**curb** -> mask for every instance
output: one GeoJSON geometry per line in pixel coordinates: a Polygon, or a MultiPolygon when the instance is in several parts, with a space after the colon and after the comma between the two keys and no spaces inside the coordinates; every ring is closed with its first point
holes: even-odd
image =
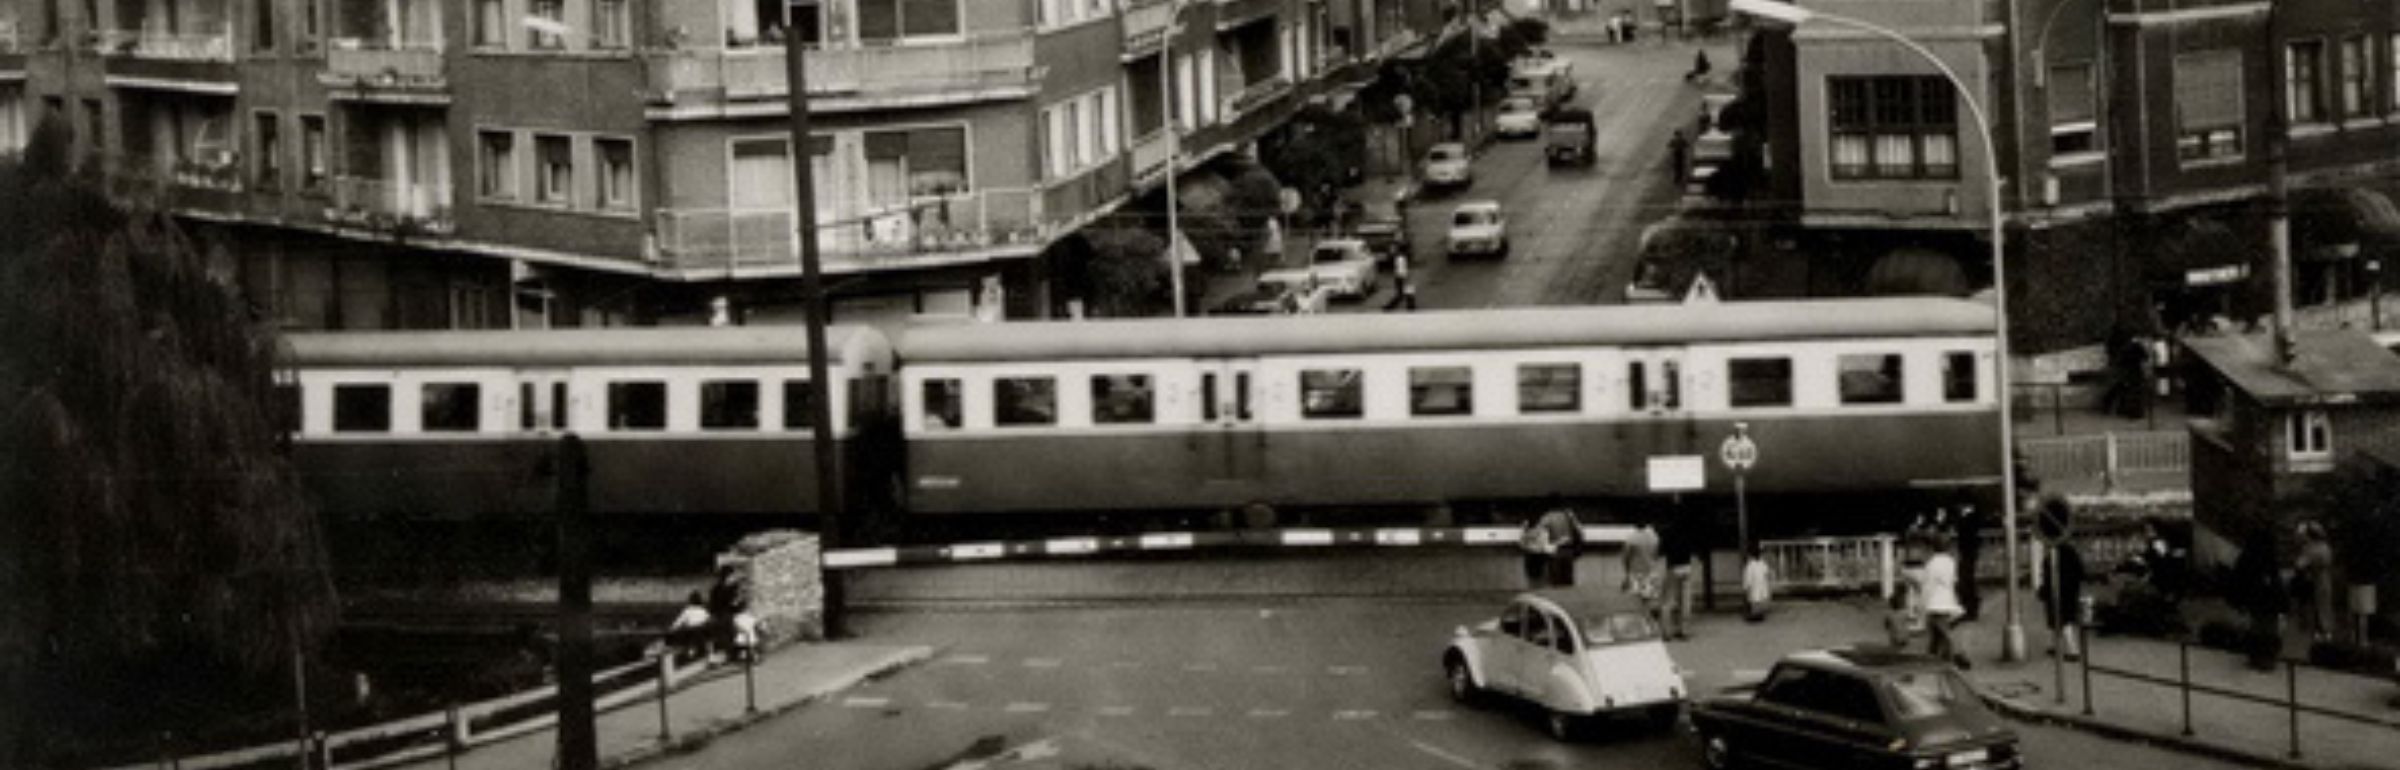
{"type": "Polygon", "coordinates": [[[620,770],[662,757],[686,754],[703,748],[718,738],[772,718],[824,700],[835,694],[869,681],[885,677],[932,659],[937,649],[929,646],[914,646],[905,648],[866,668],[850,673],[814,688],[787,702],[764,706],[758,710],[720,719],[676,736],[664,743],[652,741],[617,755],[602,758],[598,766],[604,770],[620,770]]]}
{"type": "Polygon", "coordinates": [[[2152,733],[2077,715],[2063,714],[2039,707],[2023,705],[2007,698],[1987,693],[1981,685],[1976,685],[1978,696],[1990,707],[2010,719],[2078,730],[2114,740],[2145,744],[2215,760],[2274,770],[2320,770],[2320,766],[2226,747],[2181,736],[2152,733]]]}

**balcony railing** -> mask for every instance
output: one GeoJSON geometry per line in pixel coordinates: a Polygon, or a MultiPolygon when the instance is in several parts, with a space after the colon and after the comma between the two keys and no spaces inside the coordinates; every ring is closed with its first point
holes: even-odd
{"type": "Polygon", "coordinates": [[[236,192],[244,191],[241,163],[235,153],[224,151],[196,151],[188,158],[131,154],[109,154],[102,158],[114,193],[128,194],[147,189],[166,188],[236,192]]]}
{"type": "Polygon", "coordinates": [[[437,42],[397,42],[343,38],[334,41],[327,53],[327,68],[320,80],[329,85],[360,85],[397,88],[440,89],[447,87],[443,45],[437,42]]]}
{"type": "Polygon", "coordinates": [[[1130,153],[1134,175],[1138,178],[1144,178],[1164,167],[1171,155],[1174,144],[1166,129],[1162,128],[1134,141],[1130,153]]]}
{"type": "MultiPolygon", "coordinates": [[[[1037,192],[1013,188],[922,200],[911,206],[842,221],[819,222],[819,253],[833,271],[905,266],[931,257],[968,255],[1017,247],[1037,248],[1046,233],[1038,218],[1037,192]]],[[[693,272],[787,269],[797,267],[796,213],[790,208],[772,209],[667,209],[657,213],[656,228],[660,260],[666,268],[693,272]]]]}
{"type": "Polygon", "coordinates": [[[1172,23],[1178,3],[1173,0],[1133,0],[1125,9],[1121,17],[1123,46],[1127,55],[1143,55],[1160,48],[1172,23]]]}
{"type": "Polygon", "coordinates": [[[370,177],[336,176],[331,181],[332,202],[324,214],[329,220],[380,230],[414,229],[436,233],[449,233],[455,228],[448,190],[439,186],[401,182],[370,177]]]}
{"type": "Polygon", "coordinates": [[[230,24],[220,24],[212,31],[190,32],[172,32],[156,29],[130,30],[108,30],[95,32],[95,45],[103,55],[177,61],[232,62],[234,57],[230,24]]]}
{"type": "MultiPolygon", "coordinates": [[[[1010,31],[945,42],[926,42],[809,49],[806,53],[808,87],[811,95],[851,95],[866,96],[959,93],[981,93],[991,91],[1030,92],[1037,84],[1032,35],[1029,31],[1010,31]]],[[[786,96],[785,51],[778,45],[746,48],[665,51],[650,55],[650,88],[670,103],[680,94],[697,93],[728,99],[750,99],[786,96]]]]}
{"type": "Polygon", "coordinates": [[[1229,115],[1237,116],[1266,104],[1292,91],[1292,82],[1284,75],[1276,75],[1248,86],[1225,99],[1224,112],[1229,115]]]}

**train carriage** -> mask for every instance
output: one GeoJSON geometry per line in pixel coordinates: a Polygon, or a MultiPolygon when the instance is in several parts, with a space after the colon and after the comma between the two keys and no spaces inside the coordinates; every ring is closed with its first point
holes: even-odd
{"type": "Polygon", "coordinates": [[[1103,321],[924,327],[904,331],[896,341],[904,359],[900,387],[910,510],[916,514],[1203,509],[1248,504],[1335,506],[1647,494],[1651,458],[1707,457],[1706,493],[1728,491],[1730,482],[1714,459],[1718,444],[1742,422],[1762,451],[1748,484],[1758,494],[1864,491],[1990,484],[1998,475],[1991,306],[1953,299],[1896,298],[1668,306],[1513,309],[1386,315],[1103,321]]]}
{"type": "MultiPolygon", "coordinates": [[[[596,514],[759,514],[814,510],[817,486],[809,467],[813,441],[807,407],[808,351],[802,327],[622,328],[530,332],[460,331],[297,334],[287,336],[283,390],[298,470],[324,510],[349,518],[443,519],[549,510],[552,490],[538,470],[559,435],[572,431],[586,440],[591,469],[590,508],[596,514]]],[[[888,378],[895,362],[887,338],[870,327],[834,327],[827,332],[836,441],[848,466],[861,465],[852,445],[887,409],[888,378]]]]}

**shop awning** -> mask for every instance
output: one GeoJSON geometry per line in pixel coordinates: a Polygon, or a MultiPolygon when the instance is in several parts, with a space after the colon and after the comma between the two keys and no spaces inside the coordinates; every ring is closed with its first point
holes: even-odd
{"type": "Polygon", "coordinates": [[[2208,287],[2239,283],[2250,277],[2255,239],[2238,238],[2230,226],[2215,218],[2192,215],[2162,223],[2156,251],[2147,260],[2145,271],[2154,285],[2170,285],[2191,288],[2208,287]]]}
{"type": "Polygon", "coordinates": [[[2400,209],[2383,193],[2366,188],[2345,186],[2299,190],[2291,195],[2291,211],[2295,256],[2305,259],[2328,260],[2353,258],[2366,249],[2400,247],[2400,209]]]}

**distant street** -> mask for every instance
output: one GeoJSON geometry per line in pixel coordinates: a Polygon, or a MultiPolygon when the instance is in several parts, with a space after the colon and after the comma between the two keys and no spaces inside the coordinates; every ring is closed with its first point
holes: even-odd
{"type": "MultiPolygon", "coordinates": [[[[1429,309],[1621,302],[1632,275],[1641,228],[1673,212],[1676,200],[1668,165],[1668,138],[1675,129],[1691,129],[1698,112],[1700,89],[1683,81],[1696,49],[1692,44],[1640,42],[1627,45],[1562,43],[1550,46],[1561,57],[1573,63],[1580,90],[1573,103],[1592,110],[1597,122],[1597,161],[1591,168],[1547,165],[1541,139],[1497,141],[1475,160],[1475,185],[1465,190],[1427,194],[1414,207],[1411,225],[1418,256],[1414,271],[1422,304],[1429,309]],[[1450,211],[1459,201],[1497,199],[1509,215],[1513,252],[1506,260],[1454,263],[1441,251],[1450,211]]],[[[1718,74],[1730,72],[1738,60],[1731,37],[1706,44],[1718,74]]]]}

